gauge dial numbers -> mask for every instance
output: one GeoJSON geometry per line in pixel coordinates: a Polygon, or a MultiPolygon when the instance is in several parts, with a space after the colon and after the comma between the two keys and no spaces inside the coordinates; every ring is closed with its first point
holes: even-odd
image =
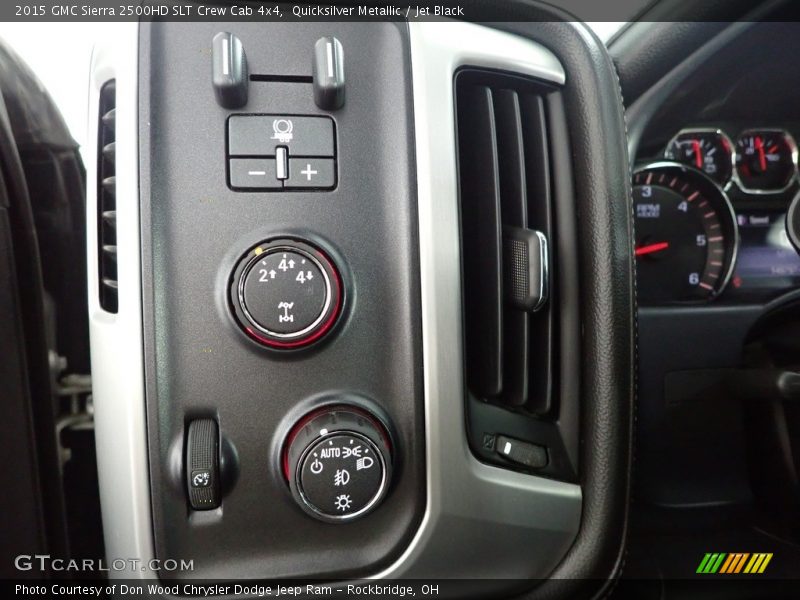
{"type": "Polygon", "coordinates": [[[633,179],[633,199],[636,237],[634,250],[637,266],[637,282],[639,297],[644,303],[662,303],[707,301],[719,295],[725,287],[733,269],[738,241],[735,217],[729,201],[722,190],[709,178],[701,172],[677,163],[664,162],[651,164],[635,172],[633,179]]]}
{"type": "Polygon", "coordinates": [[[718,129],[686,129],[679,132],[669,143],[665,151],[666,158],[700,170],[723,186],[730,180],[733,169],[733,145],[728,136],[718,129]]]}
{"type": "Polygon", "coordinates": [[[794,140],[788,132],[775,129],[745,130],[738,138],[735,145],[735,177],[738,185],[742,191],[756,194],[781,192],[787,189],[797,177],[797,148],[794,140]]]}

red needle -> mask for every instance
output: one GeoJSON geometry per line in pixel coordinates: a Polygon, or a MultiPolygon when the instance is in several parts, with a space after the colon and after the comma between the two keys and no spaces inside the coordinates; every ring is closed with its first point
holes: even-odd
{"type": "Polygon", "coordinates": [[[701,169],[703,163],[702,159],[700,142],[697,140],[692,140],[693,149],[695,156],[695,162],[698,169],[701,169]]]}
{"type": "Polygon", "coordinates": [[[635,255],[638,256],[649,254],[661,251],[666,249],[670,246],[668,242],[659,242],[639,247],[635,249],[635,255]]]}
{"type": "Polygon", "coordinates": [[[762,139],[758,136],[756,136],[755,141],[755,146],[759,153],[759,160],[761,169],[764,173],[767,170],[766,157],[762,139]]]}

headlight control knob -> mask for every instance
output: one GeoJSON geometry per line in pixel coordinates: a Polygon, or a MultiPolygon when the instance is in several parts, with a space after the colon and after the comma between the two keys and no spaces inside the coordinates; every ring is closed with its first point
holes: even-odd
{"type": "Polygon", "coordinates": [[[325,253],[308,243],[290,239],[279,239],[260,244],[252,248],[238,263],[231,280],[230,300],[237,322],[251,338],[263,345],[280,349],[290,349],[308,345],[324,336],[332,327],[341,311],[342,287],[338,271],[325,253]]]}
{"type": "Polygon", "coordinates": [[[302,509],[310,515],[324,521],[333,522],[349,521],[365,515],[378,506],[387,492],[391,477],[391,443],[386,429],[378,419],[363,409],[350,406],[326,407],[307,415],[291,431],[284,446],[283,465],[284,473],[294,497],[302,509]]]}

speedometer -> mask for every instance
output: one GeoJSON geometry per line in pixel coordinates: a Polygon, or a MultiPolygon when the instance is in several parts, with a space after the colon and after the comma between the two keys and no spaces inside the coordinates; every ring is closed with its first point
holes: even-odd
{"type": "Polygon", "coordinates": [[[633,179],[633,196],[635,223],[637,278],[639,297],[645,303],[659,303],[701,301],[712,299],[722,292],[730,277],[734,265],[738,243],[738,234],[734,213],[726,194],[708,177],[699,171],[677,163],[662,162],[651,164],[635,172],[633,179]]]}

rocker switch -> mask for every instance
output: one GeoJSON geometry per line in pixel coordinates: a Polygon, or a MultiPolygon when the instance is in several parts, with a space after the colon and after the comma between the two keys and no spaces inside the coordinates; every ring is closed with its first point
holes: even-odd
{"type": "Polygon", "coordinates": [[[278,180],[285,180],[289,178],[288,169],[288,155],[286,147],[276,147],[276,175],[278,180]]]}
{"type": "Polygon", "coordinates": [[[318,107],[323,110],[336,110],[344,105],[345,97],[344,52],[341,44],[336,37],[327,36],[319,39],[315,44],[312,65],[314,100],[318,107]]]}
{"type": "Polygon", "coordinates": [[[214,36],[212,43],[212,84],[218,104],[223,107],[229,109],[241,108],[247,104],[248,98],[249,73],[246,56],[241,42],[238,37],[231,33],[221,32],[214,36]]]}

